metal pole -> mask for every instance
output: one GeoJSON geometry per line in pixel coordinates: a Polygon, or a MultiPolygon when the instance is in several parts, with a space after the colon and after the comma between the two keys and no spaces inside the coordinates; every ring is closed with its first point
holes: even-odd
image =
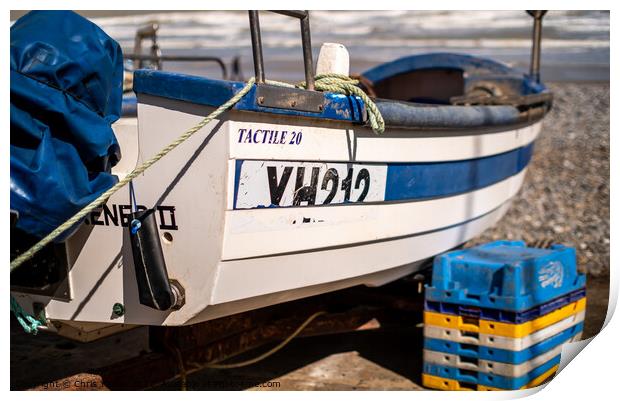
{"type": "Polygon", "coordinates": [[[306,10],[304,17],[300,19],[304,64],[306,83],[306,89],[311,90],[315,90],[314,81],[314,74],[312,54],[311,40],[309,20],[309,15],[306,10]]]}
{"type": "Polygon", "coordinates": [[[250,10],[249,13],[250,27],[252,46],[254,65],[255,74],[255,78],[257,83],[265,83],[264,65],[263,60],[262,45],[260,33],[260,28],[258,12],[257,10],[250,10]]]}
{"type": "MultiPolygon", "coordinates": [[[[309,18],[309,12],[296,10],[278,10],[273,12],[287,16],[297,18],[300,20],[301,33],[306,85],[306,89],[311,90],[315,90],[314,75],[309,18]]],[[[250,24],[256,81],[258,83],[263,83],[265,79],[264,68],[258,11],[249,11],[250,24]]]]}
{"type": "Polygon", "coordinates": [[[275,13],[287,16],[296,18],[301,19],[307,16],[308,15],[308,11],[300,10],[269,10],[275,13]]]}
{"type": "MultiPolygon", "coordinates": [[[[142,51],[142,47],[141,46],[142,42],[142,38],[138,33],[135,37],[134,48],[134,54],[136,55],[140,55],[142,51]]],[[[137,58],[133,58],[132,60],[134,69],[140,69],[142,66],[142,60],[137,58]]]]}
{"type": "Polygon", "coordinates": [[[533,32],[532,37],[532,47],[531,56],[530,71],[530,75],[538,84],[540,81],[540,56],[541,50],[542,28],[542,19],[547,11],[539,10],[527,10],[528,14],[534,18],[533,32]]]}
{"type": "Polygon", "coordinates": [[[151,61],[155,61],[159,63],[164,61],[183,62],[213,62],[218,64],[222,72],[222,79],[228,79],[228,73],[227,68],[223,60],[217,57],[207,56],[196,56],[174,55],[153,55],[129,53],[124,53],[124,58],[132,60],[142,61],[146,60],[151,61]]]}
{"type": "MultiPolygon", "coordinates": [[[[139,29],[136,33],[134,44],[134,54],[140,55],[142,50],[142,41],[147,38],[150,38],[153,42],[153,46],[157,46],[157,33],[159,26],[157,22],[153,22],[146,25],[139,29]]],[[[142,60],[137,59],[133,60],[135,64],[135,69],[140,69],[142,66],[142,60]]]]}

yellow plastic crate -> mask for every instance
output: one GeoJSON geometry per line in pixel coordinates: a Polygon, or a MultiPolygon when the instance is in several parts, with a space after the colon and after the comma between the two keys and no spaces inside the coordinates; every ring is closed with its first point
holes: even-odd
{"type": "Polygon", "coordinates": [[[427,311],[424,312],[424,323],[429,325],[438,326],[455,329],[467,332],[481,333],[516,338],[520,338],[528,335],[560,321],[585,309],[586,305],[586,297],[575,302],[555,310],[547,314],[533,320],[519,324],[506,323],[489,320],[471,318],[427,311]]]}
{"type": "MultiPolygon", "coordinates": [[[[455,380],[426,374],[422,374],[422,385],[425,387],[441,390],[454,391],[513,391],[504,389],[496,388],[483,385],[479,385],[463,383],[455,380]]],[[[541,384],[555,373],[560,365],[556,365],[521,388],[524,389],[535,387],[541,384]]]]}

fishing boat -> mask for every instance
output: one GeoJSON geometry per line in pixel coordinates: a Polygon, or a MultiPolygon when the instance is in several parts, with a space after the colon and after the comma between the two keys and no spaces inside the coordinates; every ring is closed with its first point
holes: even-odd
{"type": "MultiPolygon", "coordinates": [[[[357,285],[379,286],[421,270],[435,255],[460,246],[500,220],[523,184],[543,118],[551,108],[552,96],[539,79],[540,40],[542,13],[535,13],[531,73],[524,74],[498,62],[469,55],[442,53],[412,55],[379,65],[360,75],[360,86],[370,95],[385,124],[384,132],[377,134],[369,124],[370,106],[359,96],[315,90],[308,12],[283,11],[301,22],[306,89],[276,85],[265,79],[258,13],[250,10],[250,19],[256,83],[230,110],[215,119],[115,194],[102,206],[89,214],[67,239],[46,249],[12,273],[11,293],[23,309],[49,320],[84,328],[90,325],[186,325],[357,285]],[[133,239],[132,224],[138,211],[149,215],[150,222],[142,244],[133,239]],[[44,279],[19,274],[44,258],[51,267],[44,279]]],[[[121,179],[241,90],[245,82],[187,75],[152,69],[137,69],[132,76],[136,107],[126,107],[126,115],[113,125],[122,156],[110,172],[121,179]]],[[[348,73],[348,54],[342,45],[328,45],[336,50],[321,52],[317,64],[322,73],[348,73]]]]}

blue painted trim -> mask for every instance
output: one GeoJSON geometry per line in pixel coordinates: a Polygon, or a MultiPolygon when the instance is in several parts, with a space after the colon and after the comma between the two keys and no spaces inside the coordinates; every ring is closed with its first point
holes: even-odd
{"type": "Polygon", "coordinates": [[[448,196],[475,190],[494,184],[518,173],[526,167],[530,160],[533,150],[533,143],[506,153],[477,159],[450,162],[403,164],[388,164],[385,199],[387,201],[398,201],[448,196]]]}
{"type": "Polygon", "coordinates": [[[485,373],[466,370],[453,367],[433,364],[424,362],[423,372],[430,375],[442,377],[467,383],[483,385],[498,388],[510,390],[515,390],[521,388],[560,363],[561,355],[557,356],[540,366],[519,377],[510,377],[485,373]]]}
{"type": "Polygon", "coordinates": [[[154,70],[142,69],[134,72],[134,79],[133,88],[137,95],[141,93],[164,97],[181,100],[190,101],[194,103],[216,107],[222,104],[228,100],[245,85],[241,82],[226,81],[171,72],[167,72],[154,70]]]}
{"type": "MultiPolygon", "coordinates": [[[[533,150],[534,143],[502,154],[482,158],[448,162],[420,163],[388,163],[384,201],[410,201],[452,196],[462,193],[469,192],[485,187],[506,179],[522,171],[530,161],[533,150]]],[[[244,161],[237,160],[235,176],[235,195],[234,208],[237,209],[236,195],[238,190],[241,167],[244,161]]],[[[291,206],[268,205],[268,207],[295,207],[291,206]]],[[[333,203],[328,205],[315,205],[328,207],[337,204],[333,203]]]]}
{"type": "MultiPolygon", "coordinates": [[[[137,70],[134,74],[134,91],[139,94],[145,94],[189,102],[214,107],[218,107],[229,99],[245,85],[245,83],[220,80],[169,72],[150,70],[137,70]]],[[[322,112],[316,113],[285,109],[270,108],[258,105],[256,98],[256,85],[232,108],[236,110],[259,112],[300,117],[307,117],[361,123],[364,109],[363,102],[357,96],[348,96],[332,93],[324,93],[324,107],[322,112]]]]}
{"type": "Polygon", "coordinates": [[[461,343],[433,338],[424,338],[424,348],[434,351],[453,354],[466,357],[512,364],[520,364],[545,353],[559,345],[566,342],[583,330],[584,324],[585,323],[581,322],[524,350],[516,351],[461,343]]]}

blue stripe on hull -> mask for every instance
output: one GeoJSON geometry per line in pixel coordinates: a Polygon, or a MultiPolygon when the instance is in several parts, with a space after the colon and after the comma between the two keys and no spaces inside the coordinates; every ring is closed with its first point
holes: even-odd
{"type": "Polygon", "coordinates": [[[518,173],[527,166],[531,158],[534,144],[532,143],[524,147],[501,154],[482,158],[451,162],[420,163],[412,164],[388,164],[385,201],[397,201],[449,196],[472,191],[494,184],[518,173]]]}
{"type": "MultiPolygon", "coordinates": [[[[413,163],[388,163],[384,201],[413,201],[452,196],[480,189],[507,179],[521,172],[528,164],[533,153],[534,143],[501,154],[480,158],[460,161],[413,163]]],[[[237,197],[239,189],[241,170],[244,160],[235,160],[234,209],[237,209],[237,197]]],[[[291,207],[287,206],[271,205],[267,207],[291,207]]],[[[350,204],[356,202],[346,201],[350,204]]]]}

